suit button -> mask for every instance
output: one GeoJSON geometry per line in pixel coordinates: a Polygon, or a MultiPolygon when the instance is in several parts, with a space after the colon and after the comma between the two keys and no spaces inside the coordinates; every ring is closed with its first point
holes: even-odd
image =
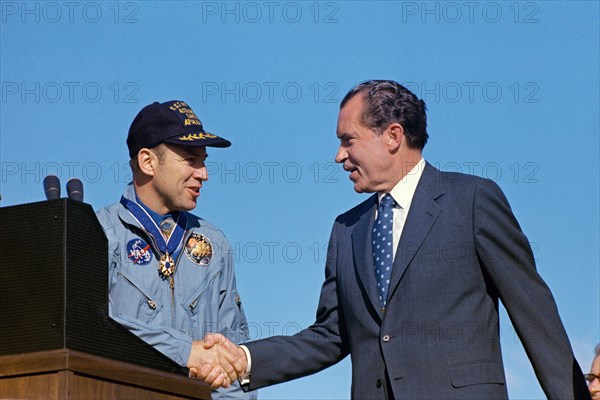
{"type": "Polygon", "coordinates": [[[381,388],[382,384],[382,383],[381,379],[378,379],[376,383],[376,386],[377,388],[381,388]]]}
{"type": "Polygon", "coordinates": [[[385,341],[386,343],[390,341],[390,336],[388,335],[384,335],[382,339],[384,343],[385,341]]]}

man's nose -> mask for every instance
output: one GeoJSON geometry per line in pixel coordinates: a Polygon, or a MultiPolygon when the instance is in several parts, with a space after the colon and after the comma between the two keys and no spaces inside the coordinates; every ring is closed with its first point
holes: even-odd
{"type": "Polygon", "coordinates": [[[194,174],[194,178],[203,181],[207,181],[208,179],[208,174],[206,166],[203,165],[202,167],[198,168],[195,169],[194,174]]]}
{"type": "Polygon", "coordinates": [[[346,149],[341,145],[340,145],[336,154],[335,158],[335,162],[339,163],[343,163],[348,157],[346,149]]]}
{"type": "Polygon", "coordinates": [[[597,377],[589,383],[589,389],[590,395],[594,398],[599,398],[595,396],[598,396],[600,393],[600,378],[597,377]]]}

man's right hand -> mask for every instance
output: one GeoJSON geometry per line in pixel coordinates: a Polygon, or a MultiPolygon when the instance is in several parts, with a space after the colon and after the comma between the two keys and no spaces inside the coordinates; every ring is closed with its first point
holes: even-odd
{"type": "Polygon", "coordinates": [[[220,387],[229,387],[236,378],[245,374],[247,367],[246,353],[221,334],[207,334],[203,340],[193,342],[190,357],[187,365],[190,370],[189,377],[203,380],[210,385],[212,389],[216,389],[220,387]]]}

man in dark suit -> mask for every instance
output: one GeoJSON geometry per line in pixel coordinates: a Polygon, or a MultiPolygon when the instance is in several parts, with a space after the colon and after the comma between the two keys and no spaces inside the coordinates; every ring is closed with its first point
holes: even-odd
{"type": "MultiPolygon", "coordinates": [[[[242,386],[250,390],[312,374],[338,362],[350,353],[352,360],[352,398],[357,399],[502,399],[508,398],[500,348],[498,306],[502,300],[531,361],[542,388],[549,399],[585,399],[589,396],[581,370],[574,356],[551,293],[536,270],[530,246],[499,187],[493,181],[469,175],[440,172],[422,159],[422,150],[427,140],[425,103],[401,85],[391,81],[368,81],[353,88],[342,101],[338,120],[337,133],[341,143],[335,160],[348,172],[357,192],[374,192],[373,196],[335,219],[329,245],[326,272],[315,323],[294,336],[279,336],[247,343],[236,350],[249,364],[242,379],[242,386]]],[[[205,368],[197,375],[214,384],[224,374],[205,368]]],[[[217,334],[207,338],[207,346],[220,341],[223,347],[234,348],[217,334]]]]}

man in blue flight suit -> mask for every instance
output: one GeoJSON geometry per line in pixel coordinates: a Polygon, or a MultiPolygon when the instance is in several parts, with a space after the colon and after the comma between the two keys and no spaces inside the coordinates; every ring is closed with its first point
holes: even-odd
{"type": "Polygon", "coordinates": [[[206,132],[197,116],[184,101],[171,101],[160,104],[156,102],[143,108],[132,122],[127,140],[134,181],[127,186],[120,201],[100,210],[97,215],[109,241],[109,315],[139,337],[179,364],[188,367],[206,365],[223,366],[220,372],[226,387],[214,392],[212,398],[235,398],[254,399],[257,395],[242,392],[235,378],[236,359],[217,349],[204,349],[201,339],[209,332],[219,332],[236,344],[248,339],[248,326],[236,285],[232,250],[222,231],[208,222],[189,213],[196,205],[203,183],[208,177],[205,161],[207,156],[206,147],[227,147],[232,144],[222,137],[206,132]]]}

